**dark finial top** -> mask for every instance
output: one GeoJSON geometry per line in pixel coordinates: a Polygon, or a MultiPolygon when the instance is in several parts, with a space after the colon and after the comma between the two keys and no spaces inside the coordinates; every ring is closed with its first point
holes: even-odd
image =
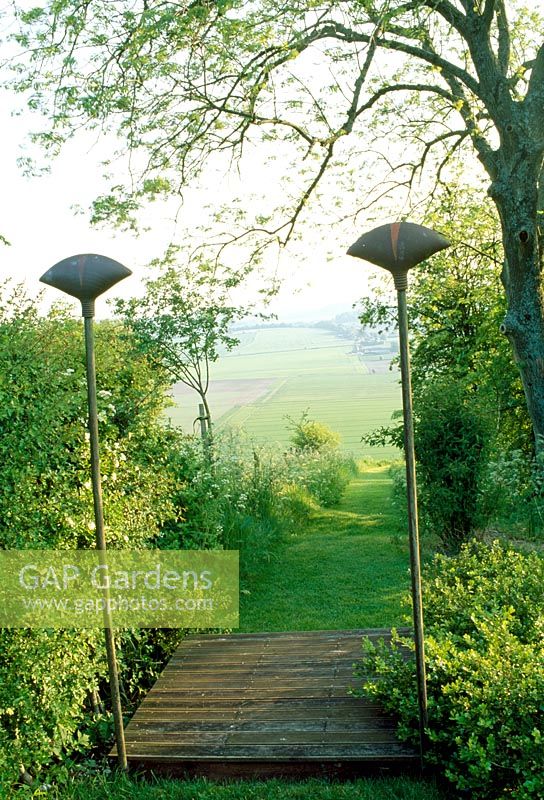
{"type": "Polygon", "coordinates": [[[348,254],[368,261],[389,270],[394,275],[396,288],[406,288],[407,281],[406,276],[408,269],[423,261],[435,253],[450,246],[450,242],[442,234],[423,226],[408,222],[396,222],[378,227],[362,235],[348,250],[348,254]]]}
{"type": "Polygon", "coordinates": [[[118,282],[132,274],[130,270],[118,262],[107,257],[94,254],[82,254],[67,258],[57,263],[41,276],[40,281],[79,299],[82,303],[84,316],[94,316],[94,300],[118,282]]]}

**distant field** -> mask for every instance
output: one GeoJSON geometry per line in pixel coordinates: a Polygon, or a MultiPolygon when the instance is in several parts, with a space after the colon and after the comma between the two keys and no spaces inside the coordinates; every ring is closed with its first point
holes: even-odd
{"type": "MultiPolygon", "coordinates": [[[[290,436],[286,414],[296,420],[306,408],[310,417],[328,425],[341,435],[342,448],[360,457],[369,456],[388,458],[398,456],[398,451],[393,448],[368,448],[359,442],[363,434],[389,422],[393,411],[402,407],[397,373],[388,370],[390,354],[367,356],[363,364],[352,351],[351,343],[326,331],[310,328],[279,328],[245,332],[238,348],[222,358],[212,368],[212,382],[209,394],[210,406],[218,427],[241,428],[258,443],[271,442],[287,443],[290,436]]],[[[178,406],[170,410],[171,421],[189,431],[198,415],[198,397],[190,390],[178,385],[173,392],[178,406]]]]}

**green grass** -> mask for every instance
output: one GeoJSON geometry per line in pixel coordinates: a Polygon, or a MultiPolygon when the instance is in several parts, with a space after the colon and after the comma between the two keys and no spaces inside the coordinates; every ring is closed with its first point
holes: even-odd
{"type": "Polygon", "coordinates": [[[102,779],[75,784],[61,794],[48,792],[44,797],[67,800],[147,800],[443,800],[443,796],[433,784],[402,778],[392,778],[380,780],[359,780],[351,782],[337,783],[314,779],[295,783],[277,780],[233,782],[226,784],[218,784],[201,779],[182,781],[161,780],[141,782],[120,777],[113,781],[102,779]]]}
{"type": "MultiPolygon", "coordinates": [[[[365,356],[363,363],[351,351],[353,343],[322,330],[303,328],[283,329],[279,328],[248,332],[237,349],[221,358],[212,368],[212,379],[209,397],[212,412],[219,427],[229,426],[243,429],[256,443],[277,442],[286,446],[290,435],[286,415],[296,419],[308,408],[310,417],[326,424],[339,433],[343,450],[352,452],[358,457],[394,458],[399,452],[392,448],[370,448],[361,444],[361,436],[390,421],[392,412],[402,406],[397,373],[388,371],[390,354],[365,356]]],[[[172,422],[191,432],[198,407],[198,398],[190,390],[177,387],[174,394],[178,405],[169,412],[172,422]]]]}
{"type": "Polygon", "coordinates": [[[390,480],[387,475],[387,467],[366,467],[363,473],[351,483],[341,504],[333,510],[316,509],[312,511],[309,523],[283,542],[260,573],[250,594],[241,596],[241,631],[341,629],[401,625],[400,600],[409,591],[408,546],[391,541],[397,524],[389,500],[390,480]]]}

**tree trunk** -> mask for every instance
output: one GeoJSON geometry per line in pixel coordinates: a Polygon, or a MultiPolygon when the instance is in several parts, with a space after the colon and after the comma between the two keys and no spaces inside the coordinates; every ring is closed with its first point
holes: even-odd
{"type": "Polygon", "coordinates": [[[538,224],[538,188],[539,168],[528,159],[524,163],[518,154],[511,169],[505,170],[508,176],[499,189],[495,181],[490,191],[498,209],[501,219],[505,257],[502,279],[506,294],[508,311],[501,328],[511,343],[523,386],[535,437],[536,452],[544,450],[544,304],[542,236],[538,224]]]}
{"type": "Polygon", "coordinates": [[[204,410],[204,426],[206,430],[205,436],[203,438],[204,450],[210,464],[212,463],[212,444],[213,446],[211,415],[205,392],[199,392],[201,403],[200,408],[204,410]]]}
{"type": "Polygon", "coordinates": [[[205,413],[206,422],[208,430],[208,436],[211,436],[212,426],[212,422],[210,409],[207,400],[206,395],[202,392],[201,397],[202,403],[204,407],[205,413]]]}

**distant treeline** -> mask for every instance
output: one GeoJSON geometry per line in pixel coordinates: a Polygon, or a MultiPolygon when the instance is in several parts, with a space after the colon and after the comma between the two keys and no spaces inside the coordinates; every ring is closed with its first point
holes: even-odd
{"type": "Polygon", "coordinates": [[[394,330],[384,331],[382,325],[376,326],[362,325],[357,311],[346,311],[330,319],[313,322],[300,321],[296,322],[252,321],[254,322],[245,321],[232,326],[233,335],[247,331],[306,328],[328,331],[341,338],[352,340],[359,340],[366,343],[371,342],[381,341],[395,335],[394,330]]]}

